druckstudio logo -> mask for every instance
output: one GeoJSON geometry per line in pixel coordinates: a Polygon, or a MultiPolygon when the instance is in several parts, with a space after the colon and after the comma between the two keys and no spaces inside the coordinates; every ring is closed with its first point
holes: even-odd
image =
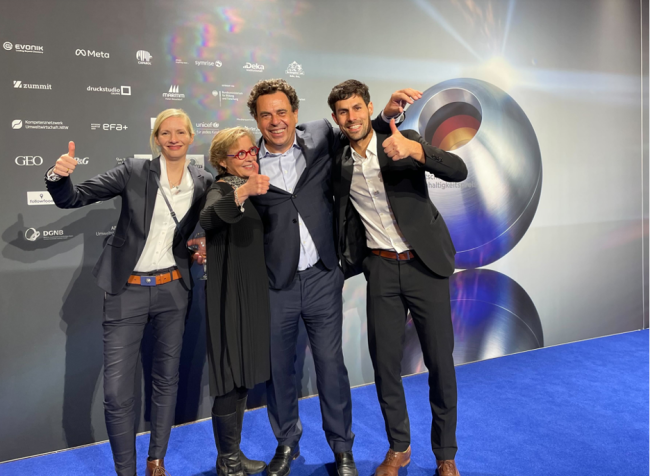
{"type": "Polygon", "coordinates": [[[52,88],[51,84],[36,84],[22,83],[24,82],[18,80],[14,80],[13,83],[13,87],[16,89],[32,89],[51,90],[52,88]]]}
{"type": "Polygon", "coordinates": [[[143,50],[139,50],[136,55],[137,61],[138,59],[138,64],[149,65],[151,65],[151,61],[152,57],[150,53],[147,51],[143,50]]]}
{"type": "Polygon", "coordinates": [[[294,61],[290,64],[288,66],[286,70],[286,74],[290,75],[289,76],[294,78],[298,78],[304,75],[304,72],[301,65],[294,61]]]}
{"type": "Polygon", "coordinates": [[[247,62],[242,68],[250,72],[260,72],[260,73],[264,71],[264,66],[260,64],[247,62]]]}
{"type": "Polygon", "coordinates": [[[131,96],[131,87],[129,86],[112,87],[92,86],[88,86],[86,91],[93,92],[106,92],[112,95],[120,95],[131,96]]]}
{"type": "Polygon", "coordinates": [[[179,101],[185,98],[185,94],[179,93],[179,86],[177,85],[171,85],[168,92],[162,94],[163,98],[166,100],[174,100],[179,101]]]}
{"type": "Polygon", "coordinates": [[[75,56],[90,57],[109,59],[110,58],[110,54],[102,51],[98,51],[83,49],[76,49],[75,52],[75,56]]]}

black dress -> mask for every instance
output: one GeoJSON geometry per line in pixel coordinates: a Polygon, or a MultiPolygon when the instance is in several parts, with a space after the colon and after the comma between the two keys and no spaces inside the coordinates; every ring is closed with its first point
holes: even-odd
{"type": "Polygon", "coordinates": [[[208,278],[206,286],[207,315],[207,343],[210,374],[210,391],[212,396],[222,396],[237,387],[253,388],[256,384],[267,381],[270,377],[270,313],[268,279],[264,256],[263,225],[259,215],[252,204],[247,200],[243,214],[234,202],[234,191],[231,185],[223,182],[216,182],[208,189],[205,206],[200,215],[200,223],[206,234],[207,272],[208,278]]]}

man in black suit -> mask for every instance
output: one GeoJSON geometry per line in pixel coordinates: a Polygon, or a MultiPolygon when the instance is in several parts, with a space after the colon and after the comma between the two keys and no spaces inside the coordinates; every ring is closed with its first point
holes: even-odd
{"type": "Polygon", "coordinates": [[[455,250],[443,218],[429,198],[425,171],[445,181],[459,182],[467,178],[467,168],[459,157],[429,145],[414,131],[399,132],[391,120],[391,135],[373,131],[370,120],[373,110],[367,86],[357,80],[348,80],[334,87],[328,99],[333,118],[349,141],[336,154],[333,176],[339,255],[346,278],[363,271],[367,281],[367,309],[369,349],[375,372],[376,385],[390,447],[384,461],[376,470],[376,476],[397,476],[399,468],[410,463],[410,429],[401,377],[401,368],[407,311],[409,310],[419,336],[425,363],[429,371],[430,401],[433,416],[431,442],[439,476],[458,476],[455,464],[456,445],[457,398],[453,351],[454,340],[450,309],[449,277],[454,271],[455,250]]]}
{"type": "MultiPolygon", "coordinates": [[[[284,80],[272,79],[258,82],[251,91],[248,102],[250,112],[263,136],[259,144],[260,173],[270,177],[268,193],[251,198],[264,224],[265,256],[270,285],[271,321],[271,378],[267,386],[267,407],[271,425],[278,442],[276,453],[266,469],[269,476],[287,476],[291,461],[298,457],[302,426],[298,413],[298,392],[294,370],[299,320],[304,320],[314,361],[324,429],[328,443],[334,453],[339,476],[356,476],[357,472],[352,453],[353,442],[350,387],[342,351],[342,290],[344,279],[339,266],[334,237],[333,202],[331,184],[332,152],[338,149],[342,136],[326,119],[298,125],[299,100],[295,90],[284,80]]],[[[376,128],[389,129],[387,116],[400,115],[402,101],[411,102],[413,96],[419,97],[419,92],[407,89],[393,93],[382,118],[375,119],[376,128]]]]}

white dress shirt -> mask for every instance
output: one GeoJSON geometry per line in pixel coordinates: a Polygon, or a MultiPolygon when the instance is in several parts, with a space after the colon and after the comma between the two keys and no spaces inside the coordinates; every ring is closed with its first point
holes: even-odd
{"type": "MultiPolygon", "coordinates": [[[[273,154],[267,150],[263,140],[259,155],[260,173],[268,176],[271,184],[292,194],[301,175],[304,171],[306,167],[306,160],[302,150],[294,136],[294,143],[292,147],[282,154],[273,154]]],[[[316,264],[320,258],[315,244],[304,222],[298,213],[300,240],[300,251],[298,269],[300,271],[307,269],[316,264]]]]}
{"type": "Polygon", "coordinates": [[[137,272],[148,272],[177,266],[173,256],[172,247],[176,224],[161,194],[164,192],[179,222],[181,221],[191,206],[194,189],[193,180],[186,163],[181,181],[178,187],[171,189],[167,175],[166,159],[161,155],[160,162],[161,167],[160,180],[161,185],[157,192],[151,225],[143,251],[134,269],[137,272]]]}
{"type": "Polygon", "coordinates": [[[412,249],[403,236],[395,219],[386,194],[377,154],[377,137],[375,131],[366,150],[366,157],[364,158],[351,148],[352,158],[354,162],[350,193],[350,198],[353,205],[359,214],[366,230],[367,247],[371,249],[380,249],[394,251],[401,253],[407,250],[412,249]]]}

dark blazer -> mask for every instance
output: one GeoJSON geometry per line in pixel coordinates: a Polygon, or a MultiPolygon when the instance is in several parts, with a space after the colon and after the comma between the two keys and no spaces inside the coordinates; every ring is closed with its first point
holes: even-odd
{"type": "MultiPolygon", "coordinates": [[[[299,214],[307,227],[314,242],[322,262],[328,270],[338,266],[333,219],[333,195],[331,183],[331,172],[334,153],[341,148],[341,142],[345,138],[338,129],[334,129],[328,120],[323,119],[298,125],[296,129],[296,139],[305,156],[306,166],[295,187],[293,194],[272,185],[265,195],[251,197],[252,202],[256,208],[263,222],[265,231],[264,240],[266,261],[271,289],[284,289],[292,282],[298,267],[300,248],[300,239],[298,219],[299,214]]],[[[390,131],[390,126],[379,115],[372,123],[376,130],[390,131]]],[[[260,174],[264,174],[264,160],[260,159],[260,174]]],[[[257,144],[261,147],[262,140],[257,144]]]]}
{"type": "MultiPolygon", "coordinates": [[[[114,235],[109,238],[93,271],[100,288],[111,294],[116,294],[124,288],[143,250],[150,229],[158,187],[153,174],[160,176],[160,156],[151,161],[147,160],[129,158],[122,164],[106,172],[75,186],[67,176],[56,182],[46,181],[46,186],[58,208],[76,208],[121,196],[122,200],[120,217],[114,235]]],[[[205,193],[213,181],[211,174],[194,166],[188,166],[194,183],[192,205],[176,229],[173,242],[173,254],[185,285],[190,290],[193,284],[189,269],[191,256],[186,244],[196,225],[205,200],[205,193]]]]}
{"type": "MultiPolygon", "coordinates": [[[[455,249],[444,220],[430,199],[424,171],[434,174],[437,178],[451,182],[462,182],[467,176],[467,169],[462,159],[455,155],[432,146],[423,140],[414,130],[400,131],[407,138],[421,143],[425,154],[425,163],[423,164],[410,157],[395,162],[385,154],[381,143],[390,135],[377,132],[377,154],[387,198],[400,230],[417,255],[431,271],[441,276],[450,276],[455,270],[455,249]]],[[[360,273],[362,262],[369,252],[367,246],[365,228],[358,213],[349,199],[349,195],[353,172],[353,162],[350,145],[346,141],[335,156],[335,166],[333,172],[333,182],[335,198],[335,211],[338,234],[337,250],[346,279],[360,273]]]]}

